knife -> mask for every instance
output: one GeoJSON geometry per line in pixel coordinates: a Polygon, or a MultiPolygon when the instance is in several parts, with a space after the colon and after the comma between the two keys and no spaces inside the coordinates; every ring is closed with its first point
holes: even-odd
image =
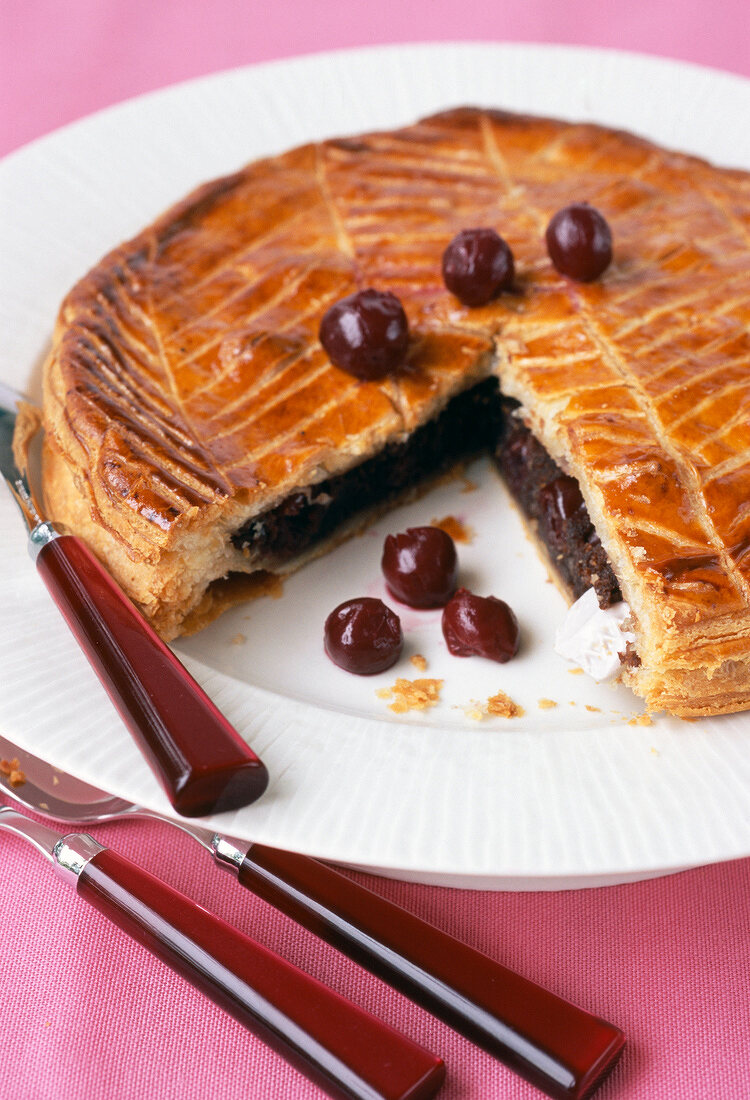
{"type": "Polygon", "coordinates": [[[388,1025],[269,950],[134,863],[81,832],[60,836],[56,831],[5,806],[0,806],[0,827],[27,839],[52,863],[56,873],[82,897],[232,1015],[337,1100],[429,1100],[441,1086],[445,1072],[442,1060],[388,1025]]]}
{"type": "Polygon", "coordinates": [[[268,774],[264,764],[248,746],[79,538],[59,532],[42,514],[30,487],[16,434],[19,412],[32,411],[22,396],[0,382],[0,467],[29,529],[29,549],[40,576],[125,723],[160,782],[176,812],[191,817],[234,809],[254,802],[267,788],[268,774]]]}

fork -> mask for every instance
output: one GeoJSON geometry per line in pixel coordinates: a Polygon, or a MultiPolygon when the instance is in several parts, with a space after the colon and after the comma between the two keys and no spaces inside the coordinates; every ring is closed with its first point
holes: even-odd
{"type": "Polygon", "coordinates": [[[285,960],[134,863],[82,833],[62,835],[0,803],[0,828],[27,839],[51,862],[58,875],[92,905],[212,999],[337,1100],[429,1100],[440,1087],[444,1078],[444,1062],[416,1043],[285,960]]]}
{"type": "Polygon", "coordinates": [[[190,835],[244,886],[427,1009],[552,1097],[578,1100],[591,1094],[621,1055],[625,1040],[620,1030],[528,980],[314,858],[224,837],[189,821],[172,819],[102,792],[21,751],[0,736],[0,755],[19,757],[22,771],[44,778],[44,790],[28,778],[22,785],[3,789],[7,795],[27,807],[61,822],[100,822],[136,816],[163,821],[190,835]]]}

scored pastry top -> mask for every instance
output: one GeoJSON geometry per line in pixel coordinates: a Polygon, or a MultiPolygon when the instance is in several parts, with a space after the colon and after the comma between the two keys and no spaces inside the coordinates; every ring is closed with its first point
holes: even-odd
{"type": "Polygon", "coordinates": [[[536,433],[561,466],[579,478],[589,510],[637,616],[659,619],[652,646],[663,645],[662,629],[687,632],[669,648],[711,638],[721,661],[740,651],[737,624],[750,610],[750,178],[603,128],[462,107],[396,131],[307,145],[200,188],[130,242],[112,252],[72,290],[63,304],[45,378],[45,424],[52,449],[66,461],[96,520],[136,556],[152,559],[189,531],[265,509],[290,490],[347,468],[434,415],[452,395],[495,371],[505,392],[521,401],[536,433]],[[330,365],[317,340],[320,317],[333,301],[369,285],[399,295],[410,321],[412,346],[404,369],[380,382],[360,381],[330,365]],[[441,253],[458,230],[492,225],[514,250],[516,289],[479,308],[464,307],[444,288],[440,265],[441,253]],[[615,259],[600,280],[576,284],[555,272],[544,248],[544,227],[559,208],[583,200],[600,209],[612,228],[615,259]]]}

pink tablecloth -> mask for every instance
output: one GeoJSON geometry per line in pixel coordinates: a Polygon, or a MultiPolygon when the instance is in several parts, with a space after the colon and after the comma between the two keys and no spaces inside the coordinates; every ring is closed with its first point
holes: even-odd
{"type": "MultiPolygon", "coordinates": [[[[545,894],[486,893],[425,887],[360,875],[361,881],[518,971],[620,1025],[630,1041],[621,1062],[598,1095],[604,1100],[739,1100],[750,1095],[749,1041],[750,859],[621,887],[545,894]]],[[[74,895],[22,841],[3,837],[0,962],[3,984],[3,1060],[0,1095],[7,1100],[315,1100],[322,1094],[245,1030],[74,895]]],[[[117,848],[257,939],[385,1019],[445,1059],[449,1072],[440,1100],[533,1100],[539,1093],[429,1015],[239,887],[190,841],[167,827],[131,822],[94,829],[99,841],[117,848]]]]}
{"type": "MultiPolygon", "coordinates": [[[[165,0],[153,5],[82,0],[73,5],[3,1],[0,37],[0,154],[93,109],[177,80],[244,63],[325,48],[380,42],[454,38],[570,42],[642,50],[722,67],[750,76],[750,19],[746,0],[727,0],[717,9],[694,0],[653,0],[649,3],[545,2],[510,4],[418,0],[400,5],[359,4],[350,0],[203,3],[199,0],[165,0]]],[[[729,1100],[750,1095],[750,861],[746,860],[628,886],[552,894],[502,894],[453,891],[374,879],[366,880],[377,890],[538,981],[622,1026],[630,1041],[624,1059],[600,1093],[602,1100],[729,1100]]],[[[3,1057],[0,1094],[6,1100],[285,1100],[315,1098],[321,1094],[244,1030],[74,896],[21,841],[3,838],[0,956],[3,990],[3,1057]]],[[[225,878],[188,840],[162,827],[131,823],[95,830],[102,842],[113,844],[258,939],[382,1016],[444,1057],[449,1068],[444,1100],[508,1100],[539,1095],[492,1059],[225,878]]]]}

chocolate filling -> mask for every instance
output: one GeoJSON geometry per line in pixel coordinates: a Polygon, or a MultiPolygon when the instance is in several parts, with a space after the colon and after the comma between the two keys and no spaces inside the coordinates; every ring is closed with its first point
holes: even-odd
{"type": "Polygon", "coordinates": [[[562,580],[577,599],[590,587],[594,587],[600,608],[606,608],[622,599],[618,583],[588,513],[576,479],[564,474],[532,433],[513,412],[518,404],[506,398],[504,402],[504,427],[495,449],[495,460],[513,496],[536,530],[562,580]]]}
{"type": "Polygon", "coordinates": [[[435,419],[415,430],[405,442],[388,444],[381,452],[344,473],[291,494],[276,507],[250,520],[231,537],[237,549],[252,551],[271,567],[297,557],[334,532],[340,525],[370,507],[393,502],[414,486],[465,458],[490,450],[516,500],[534,526],[561,578],[577,598],[593,585],[601,608],[621,600],[618,584],[590,519],[576,480],[564,474],[524,424],[512,414],[518,404],[501,396],[496,378],[487,379],[452,399],[435,419]]]}
{"type": "Polygon", "coordinates": [[[368,508],[394,501],[427,477],[441,472],[460,460],[493,448],[499,436],[503,415],[497,380],[491,377],[453,398],[436,418],[416,430],[404,442],[388,444],[382,451],[346,472],[292,494],[272,510],[253,518],[232,536],[233,545],[242,550],[252,547],[265,560],[281,563],[298,555],[329,535],[342,523],[368,508]]]}

